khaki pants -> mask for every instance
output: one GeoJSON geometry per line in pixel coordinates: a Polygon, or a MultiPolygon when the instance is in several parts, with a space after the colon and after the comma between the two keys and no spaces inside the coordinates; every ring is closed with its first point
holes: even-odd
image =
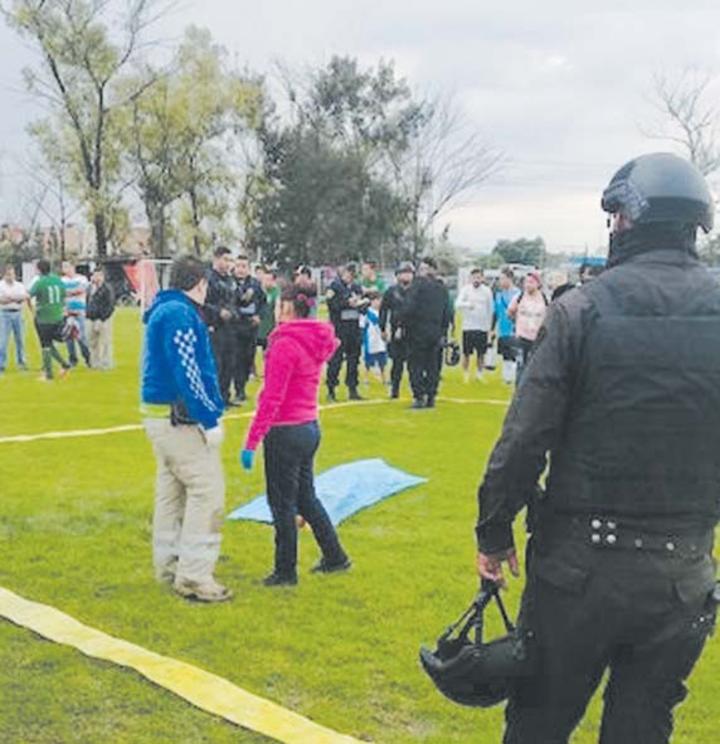
{"type": "Polygon", "coordinates": [[[105,320],[107,321],[95,320],[89,321],[89,341],[91,364],[92,368],[103,369],[110,369],[112,365],[112,319],[105,320]]]}
{"type": "Polygon", "coordinates": [[[211,580],[219,556],[224,508],[225,484],[219,448],[207,446],[198,426],[172,426],[168,418],[144,420],[145,430],[152,444],[157,462],[157,473],[153,527],[153,560],[157,578],[161,580],[187,580],[202,584],[211,580]]]}

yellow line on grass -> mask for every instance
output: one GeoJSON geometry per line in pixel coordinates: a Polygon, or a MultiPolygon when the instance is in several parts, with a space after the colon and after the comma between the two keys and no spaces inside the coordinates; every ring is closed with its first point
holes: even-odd
{"type": "Polygon", "coordinates": [[[221,717],[235,724],[287,744],[358,744],[359,740],[324,727],[279,705],[244,690],[225,679],[194,666],[153,652],[85,625],[53,607],[33,602],[0,587],[0,616],[49,640],[72,647],[91,657],[133,669],[149,680],[207,712],[221,717]]]}
{"type": "MultiPolygon", "coordinates": [[[[44,432],[0,437],[0,444],[26,443],[37,441],[92,437],[144,430],[142,424],[128,424],[105,428],[83,429],[44,432]]],[[[374,400],[354,401],[320,406],[320,411],[332,411],[351,407],[384,405],[396,402],[388,399],[372,399],[374,400]]],[[[475,404],[501,406],[508,406],[510,401],[495,399],[465,399],[445,397],[439,397],[438,401],[456,404],[475,404]]],[[[224,415],[223,420],[236,420],[248,418],[254,416],[254,410],[241,413],[224,415]]]]}

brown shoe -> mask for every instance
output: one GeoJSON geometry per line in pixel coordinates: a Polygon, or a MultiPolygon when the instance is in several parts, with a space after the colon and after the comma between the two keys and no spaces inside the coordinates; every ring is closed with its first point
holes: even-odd
{"type": "Polygon", "coordinates": [[[189,580],[176,578],[173,588],[177,594],[186,599],[208,603],[216,603],[230,600],[233,596],[232,591],[213,580],[201,583],[189,580]]]}

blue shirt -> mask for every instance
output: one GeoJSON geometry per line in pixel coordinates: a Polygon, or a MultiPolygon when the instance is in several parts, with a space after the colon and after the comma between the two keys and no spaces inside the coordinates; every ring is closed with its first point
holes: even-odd
{"type": "Polygon", "coordinates": [[[520,293],[519,289],[514,287],[507,290],[497,292],[495,296],[495,311],[497,322],[497,334],[499,338],[505,338],[514,336],[515,332],[515,323],[508,315],[508,309],[514,300],[520,293]]]}

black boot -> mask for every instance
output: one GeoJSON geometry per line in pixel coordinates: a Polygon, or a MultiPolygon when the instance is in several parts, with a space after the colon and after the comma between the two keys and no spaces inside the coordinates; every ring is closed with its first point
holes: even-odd
{"type": "Polygon", "coordinates": [[[296,574],[282,574],[275,571],[262,580],[263,585],[267,587],[282,586],[292,586],[297,585],[298,579],[296,574]]]}
{"type": "Polygon", "coordinates": [[[329,561],[322,557],[319,562],[315,564],[311,570],[312,573],[322,573],[326,574],[344,571],[348,570],[352,566],[352,562],[349,557],[345,556],[335,561],[329,561]]]}
{"type": "Polygon", "coordinates": [[[349,394],[348,399],[351,401],[361,401],[365,399],[358,392],[357,388],[349,388],[349,394]]]}
{"type": "Polygon", "coordinates": [[[433,396],[428,396],[425,405],[426,408],[435,408],[435,397],[433,396]]]}

